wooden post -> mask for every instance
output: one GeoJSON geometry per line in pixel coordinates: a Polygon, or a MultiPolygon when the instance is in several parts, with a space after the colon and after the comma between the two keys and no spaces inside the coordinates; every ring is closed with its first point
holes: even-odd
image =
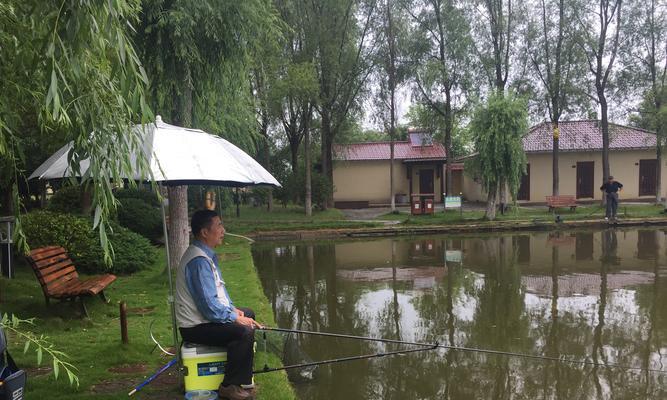
{"type": "Polygon", "coordinates": [[[127,306],[126,304],[123,300],[120,304],[120,319],[121,335],[122,343],[124,344],[128,344],[129,342],[127,326],[127,306]]]}

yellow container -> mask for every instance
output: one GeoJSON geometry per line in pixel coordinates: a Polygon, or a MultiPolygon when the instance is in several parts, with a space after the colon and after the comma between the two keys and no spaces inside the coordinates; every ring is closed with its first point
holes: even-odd
{"type": "Polygon", "coordinates": [[[189,343],[185,342],[181,348],[182,361],[185,368],[185,392],[200,390],[210,390],[217,391],[224,377],[224,370],[227,357],[226,349],[222,347],[214,347],[189,343]]]}

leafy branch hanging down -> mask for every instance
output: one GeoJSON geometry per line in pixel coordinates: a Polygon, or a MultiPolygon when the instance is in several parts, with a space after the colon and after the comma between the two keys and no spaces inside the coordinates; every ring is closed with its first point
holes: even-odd
{"type": "Polygon", "coordinates": [[[20,327],[23,324],[33,324],[34,319],[20,319],[14,315],[3,314],[0,325],[5,331],[9,331],[13,333],[24,342],[24,353],[27,353],[32,346],[36,354],[38,366],[42,364],[44,353],[52,359],[52,365],[54,377],[58,379],[61,369],[64,370],[68,377],[70,385],[74,385],[79,386],[79,380],[75,372],[78,369],[72,364],[66,360],[70,357],[63,352],[55,349],[53,344],[47,340],[49,338],[42,335],[38,336],[31,332],[24,330],[20,327]]]}
{"type": "MultiPolygon", "coordinates": [[[[0,72],[4,79],[0,86],[7,99],[0,101],[0,113],[3,117],[0,130],[0,160],[23,153],[21,138],[27,132],[62,133],[63,140],[73,142],[73,150],[67,155],[73,175],[81,175],[80,161],[88,159],[89,165],[80,182],[91,190],[96,223],[107,263],[111,262],[113,252],[107,238],[108,220],[116,205],[112,192],[114,183],[127,176],[134,176],[137,170],[146,177],[148,169],[144,160],[133,161],[129,155],[139,148],[139,134],[128,129],[136,122],[147,122],[152,118],[144,94],[148,79],[130,39],[141,9],[139,2],[132,0],[120,0],[112,2],[88,0],[62,0],[58,2],[24,1],[10,0],[8,9],[12,11],[11,18],[0,18],[0,31],[7,29],[10,35],[0,35],[0,46],[3,50],[0,72]],[[34,121],[34,126],[25,129],[25,120],[34,121]],[[3,147],[14,146],[3,153],[3,147]]],[[[15,161],[8,164],[8,175],[14,177],[12,183],[16,188],[26,172],[15,161]]],[[[18,215],[21,210],[20,204],[16,203],[13,212],[18,215]]],[[[18,240],[21,247],[25,249],[25,244],[18,240]]]]}

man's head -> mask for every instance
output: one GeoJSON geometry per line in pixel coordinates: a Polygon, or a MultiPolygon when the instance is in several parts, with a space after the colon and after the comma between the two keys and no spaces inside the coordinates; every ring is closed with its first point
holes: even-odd
{"type": "Polygon", "coordinates": [[[614,177],[610,175],[609,177],[608,175],[608,182],[613,182],[614,178],[614,177]]]}
{"type": "Polygon", "coordinates": [[[222,242],[225,232],[222,221],[216,212],[211,210],[198,210],[193,215],[191,221],[191,228],[194,237],[213,249],[222,242]]]}

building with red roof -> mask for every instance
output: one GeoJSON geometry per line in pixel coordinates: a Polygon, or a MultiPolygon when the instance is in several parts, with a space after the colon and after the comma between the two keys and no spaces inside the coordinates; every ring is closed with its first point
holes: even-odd
{"type": "MultiPolygon", "coordinates": [[[[578,120],[559,122],[559,195],[574,195],[579,200],[601,200],[602,194],[599,188],[604,180],[602,174],[602,138],[600,121],[596,120],[578,120]]],[[[656,198],[657,169],[656,154],[656,134],[642,129],[610,123],[610,171],[614,178],[624,185],[620,199],[647,200],[656,198]]],[[[527,156],[527,172],[522,181],[518,196],[519,202],[544,203],[546,196],[552,195],[553,130],[551,122],[544,122],[530,128],[523,140],[523,146],[527,156]]],[[[464,196],[470,200],[486,201],[486,196],[479,185],[469,178],[464,178],[464,196]]],[[[667,168],[662,164],[662,187],[666,187],[667,168]]]]}
{"type": "MultiPolygon", "coordinates": [[[[340,144],[334,146],[334,167],[333,171],[334,185],[334,199],[336,207],[341,208],[365,207],[390,204],[390,141],[375,142],[340,144]]],[[[419,129],[409,129],[409,141],[394,141],[394,192],[398,204],[407,204],[411,196],[421,195],[431,198],[435,201],[441,201],[444,190],[443,170],[447,155],[443,145],[433,140],[429,132],[419,129]]],[[[462,174],[462,165],[454,167],[461,188],[462,174]]]]}

